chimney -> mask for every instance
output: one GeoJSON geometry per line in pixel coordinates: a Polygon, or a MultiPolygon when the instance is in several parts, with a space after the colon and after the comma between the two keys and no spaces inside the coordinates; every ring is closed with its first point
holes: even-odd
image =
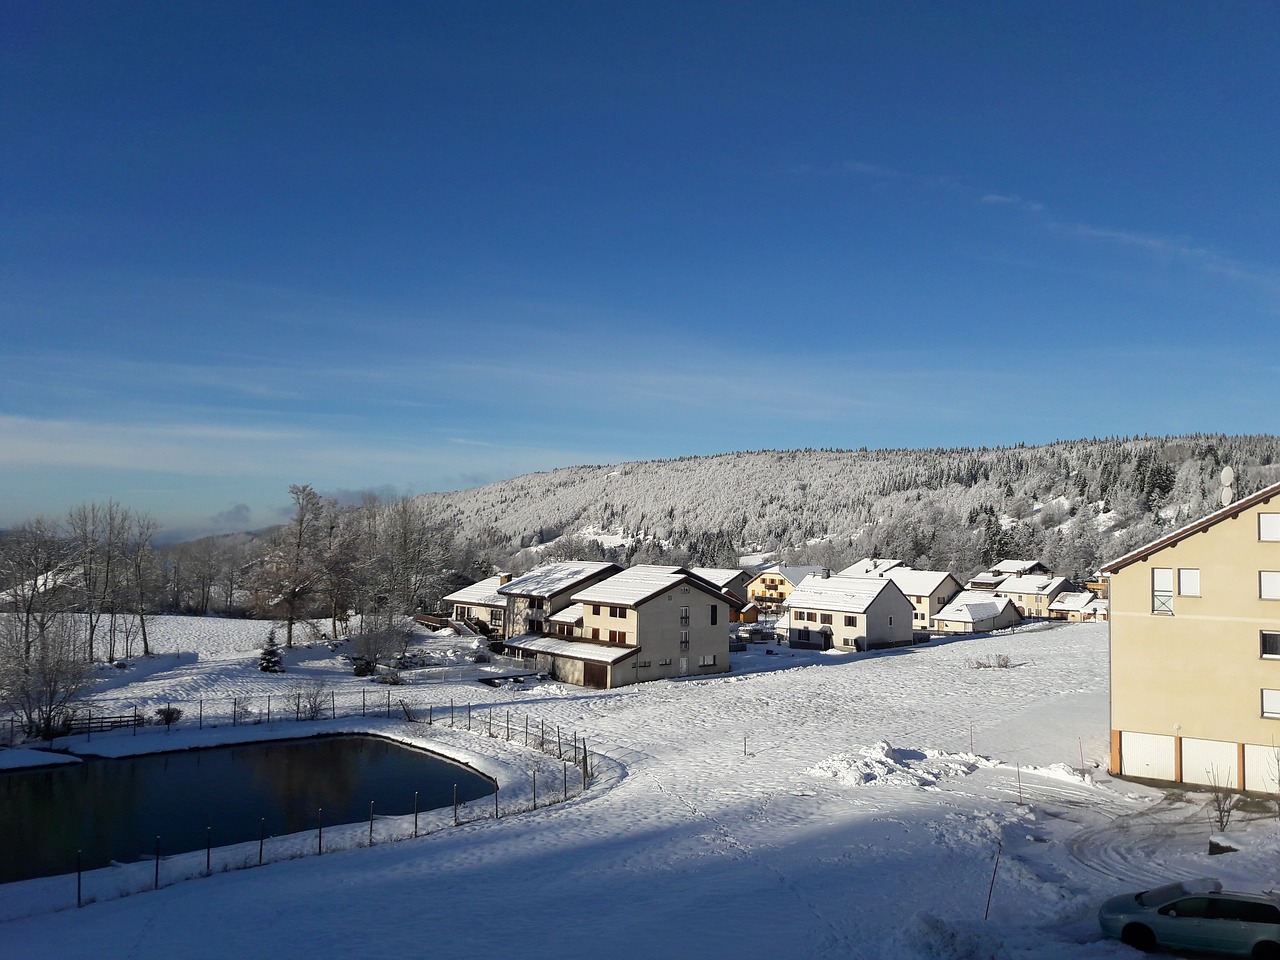
{"type": "Polygon", "coordinates": [[[512,579],[512,574],[508,573],[499,573],[500,586],[509,583],[512,579]]]}
{"type": "Polygon", "coordinates": [[[827,579],[831,576],[831,572],[829,568],[823,567],[821,571],[821,575],[822,579],[827,579]]]}

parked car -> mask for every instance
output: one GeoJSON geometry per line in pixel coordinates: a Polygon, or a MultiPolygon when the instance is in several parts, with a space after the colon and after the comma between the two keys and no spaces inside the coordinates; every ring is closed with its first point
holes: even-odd
{"type": "Polygon", "coordinates": [[[1218,880],[1206,879],[1173,883],[1146,891],[1115,896],[1104,902],[1099,911],[1099,920],[1102,932],[1140,950],[1147,951],[1163,946],[1252,958],[1256,960],[1280,960],[1280,896],[1273,892],[1257,893],[1225,891],[1218,880]]]}

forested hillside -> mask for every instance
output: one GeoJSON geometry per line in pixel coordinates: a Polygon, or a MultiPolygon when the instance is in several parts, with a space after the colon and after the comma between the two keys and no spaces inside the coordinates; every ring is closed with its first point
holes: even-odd
{"type": "Polygon", "coordinates": [[[527,565],[542,555],[601,555],[627,563],[660,559],[705,564],[732,564],[742,554],[776,551],[792,560],[839,566],[865,555],[890,556],[920,567],[948,569],[964,576],[1000,556],[1038,556],[1077,578],[1087,576],[1104,560],[1220,505],[1220,469],[1233,466],[1238,496],[1280,479],[1280,437],[1192,435],[1064,441],[1037,447],[907,450],[830,450],[758,451],[671,460],[575,467],[528,475],[466,491],[424,495],[420,500],[456,527],[459,538],[496,555],[522,550],[514,565],[527,565]]]}

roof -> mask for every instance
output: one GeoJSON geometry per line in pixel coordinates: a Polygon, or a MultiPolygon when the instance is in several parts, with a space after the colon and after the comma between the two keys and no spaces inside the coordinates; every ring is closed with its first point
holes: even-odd
{"type": "Polygon", "coordinates": [[[702,591],[727,600],[732,606],[741,602],[719,589],[717,585],[700,577],[683,567],[641,564],[624,570],[609,578],[587,587],[572,597],[573,602],[627,606],[634,607],[657,595],[686,583],[702,591]]]}
{"type": "Polygon", "coordinates": [[[840,571],[839,576],[879,576],[884,574],[888,571],[897,568],[909,569],[900,560],[867,557],[860,560],[840,571]]]}
{"type": "Polygon", "coordinates": [[[733,580],[744,574],[744,570],[732,568],[690,567],[688,571],[714,584],[722,589],[726,588],[733,580]]]}
{"type": "Polygon", "coordinates": [[[977,623],[984,620],[994,620],[1013,604],[1008,597],[997,597],[985,591],[970,591],[966,590],[957,595],[950,603],[935,615],[934,620],[950,620],[971,623],[977,623]]]}
{"type": "Polygon", "coordinates": [[[555,623],[576,624],[583,620],[584,608],[581,603],[575,603],[551,615],[548,620],[555,623]]]}
{"type": "Polygon", "coordinates": [[[793,585],[797,585],[807,577],[814,575],[820,575],[827,569],[821,566],[788,565],[783,563],[775,563],[761,569],[754,577],[765,575],[780,576],[793,585]]]}
{"type": "Polygon", "coordinates": [[[1105,574],[1114,573],[1135,562],[1144,561],[1152,554],[1175,544],[1196,533],[1201,532],[1227,519],[1234,519],[1242,512],[1260,504],[1265,504],[1280,494],[1280,483],[1275,483],[1205,516],[1118,558],[1103,566],[1101,572],[1105,574]]]}
{"type": "MultiPolygon", "coordinates": [[[[955,579],[952,574],[947,571],[914,570],[903,566],[897,566],[882,574],[883,578],[893,581],[907,595],[929,595],[939,588],[948,578],[955,579]]],[[[959,587],[958,580],[955,585],[959,587]]]]}
{"type": "Polygon", "coordinates": [[[1061,576],[1030,575],[1026,576],[1010,577],[999,584],[1000,593],[1012,593],[1042,595],[1047,595],[1068,585],[1066,578],[1061,576]]]}
{"type": "Polygon", "coordinates": [[[1085,590],[1059,594],[1048,608],[1052,611],[1082,611],[1089,608],[1096,598],[1092,591],[1085,590]]]}
{"type": "Polygon", "coordinates": [[[885,589],[892,587],[901,592],[891,580],[876,577],[810,576],[801,582],[783,603],[784,608],[801,608],[849,613],[863,613],[885,589]]]}
{"type": "Polygon", "coordinates": [[[1040,565],[1040,561],[1036,560],[1016,559],[1003,559],[994,565],[990,570],[995,573],[1002,573],[1016,575],[1024,574],[1035,566],[1040,565]]]}
{"type": "Polygon", "coordinates": [[[615,564],[602,561],[563,561],[544,565],[500,587],[498,592],[505,596],[540,597],[549,598],[574,588],[602,573],[622,569],[615,564]]]}
{"type": "Polygon", "coordinates": [[[985,572],[974,575],[969,581],[968,585],[982,584],[987,585],[992,589],[998,586],[1010,577],[1008,575],[989,572],[985,572]]]}
{"type": "Polygon", "coordinates": [[[639,652],[639,647],[614,644],[605,644],[588,641],[535,635],[530,634],[514,638],[505,642],[506,647],[530,652],[600,663],[616,663],[639,652]]]}
{"type": "Polygon", "coordinates": [[[497,592],[501,582],[501,576],[494,576],[463,588],[444,597],[443,602],[454,604],[498,606],[506,607],[507,599],[497,592]]]}

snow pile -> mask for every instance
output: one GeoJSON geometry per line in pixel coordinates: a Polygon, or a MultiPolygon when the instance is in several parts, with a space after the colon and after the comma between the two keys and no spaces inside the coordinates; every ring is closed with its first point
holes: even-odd
{"type": "Polygon", "coordinates": [[[950,754],[934,750],[920,751],[894,748],[887,740],[881,740],[872,746],[860,748],[859,755],[838,754],[825,759],[807,771],[808,776],[823,779],[832,779],[849,786],[879,785],[933,787],[942,779],[969,775],[981,765],[991,766],[990,762],[972,755],[950,754]]]}

